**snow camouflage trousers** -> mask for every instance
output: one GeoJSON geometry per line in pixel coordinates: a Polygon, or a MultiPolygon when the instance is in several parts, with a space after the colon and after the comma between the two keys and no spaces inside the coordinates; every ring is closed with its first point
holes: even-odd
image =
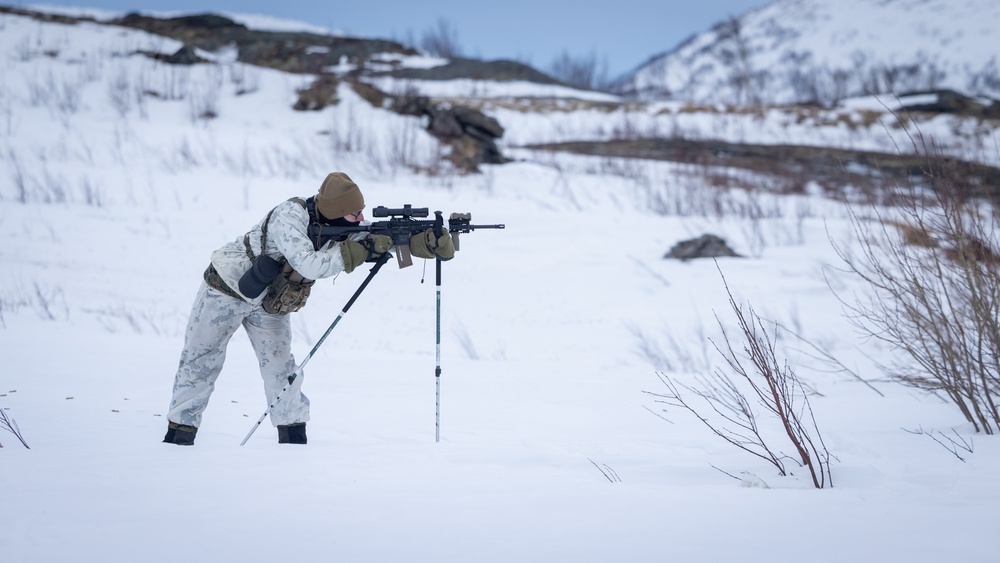
{"type": "MultiPolygon", "coordinates": [[[[274,403],[274,399],[287,383],[287,377],[296,368],[291,349],[291,332],[289,316],[268,314],[261,307],[224,294],[202,282],[186,328],[184,345],[175,379],[168,417],[169,421],[184,425],[200,427],[203,413],[206,408],[225,360],[227,344],[240,326],[244,326],[258,360],[268,406],[274,403]]],[[[309,401],[297,386],[286,391],[269,413],[273,426],[309,421],[309,401]]]]}

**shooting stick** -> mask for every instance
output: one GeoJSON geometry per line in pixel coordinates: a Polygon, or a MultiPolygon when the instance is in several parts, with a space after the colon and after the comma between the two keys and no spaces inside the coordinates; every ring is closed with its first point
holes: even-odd
{"type": "MultiPolygon", "coordinates": [[[[440,257],[435,257],[436,279],[436,362],[435,375],[436,389],[435,422],[435,442],[440,442],[440,387],[441,365],[441,297],[442,275],[442,261],[440,257]]],[[[434,229],[436,237],[440,237],[442,233],[442,228],[443,220],[441,211],[435,211],[435,225],[434,229]]]]}
{"type": "Polygon", "coordinates": [[[302,373],[305,366],[356,300],[382,266],[388,261],[390,254],[386,252],[379,256],[368,275],[346,304],[342,310],[305,358],[288,378],[288,382],[276,396],[240,444],[243,447],[261,424],[282,395],[293,386],[296,380],[300,381],[299,386],[301,386],[302,373]]]}

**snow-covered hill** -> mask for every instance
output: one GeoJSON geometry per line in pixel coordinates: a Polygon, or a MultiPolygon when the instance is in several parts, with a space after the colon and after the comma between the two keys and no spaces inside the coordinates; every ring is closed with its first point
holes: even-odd
{"type": "MultiPolygon", "coordinates": [[[[418,119],[375,106],[342,82],[337,103],[312,112],[293,111],[296,94],[312,77],[245,65],[228,53],[202,53],[211,63],[182,66],[162,62],[180,43],[137,30],[88,23],[62,24],[0,13],[0,409],[17,423],[31,450],[0,429],[0,559],[6,563],[231,561],[640,562],[665,561],[989,561],[1000,494],[1000,442],[974,433],[958,411],[940,399],[886,382],[877,365],[904,359],[892,348],[858,340],[830,287],[863,295],[864,284],[829,267],[839,262],[830,239],[851,250],[854,233],[842,203],[821,197],[811,184],[792,196],[754,189],[761,177],[699,164],[539,153],[517,145],[560,139],[604,139],[636,133],[859,147],[905,146],[906,130],[880,122],[879,104],[859,99],[837,111],[733,113],[675,102],[625,105],[606,99],[580,100],[573,91],[496,85],[485,81],[436,82],[434,94],[481,106],[505,126],[504,149],[515,161],[464,175],[442,164],[442,147],[418,119]],[[313,194],[326,172],[344,170],[363,187],[369,207],[405,205],[471,213],[475,222],[507,224],[506,230],[463,234],[459,256],[444,265],[441,298],[441,442],[435,443],[435,288],[431,269],[384,267],[308,364],[303,382],[313,406],[307,447],[279,446],[268,423],[242,448],[239,443],[266,406],[254,354],[242,331],[236,334],[194,448],[160,444],[187,315],[212,250],[236,238],[287,197],[313,194]],[[792,328],[861,374],[881,395],[784,338],[779,349],[815,392],[811,400],[832,463],[833,488],[817,491],[798,467],[782,477],[769,463],[722,443],[692,415],[656,402],[664,387],[657,371],[697,387],[701,376],[726,366],[708,341],[734,322],[722,276],[738,301],[792,328]],[[745,257],[683,263],[661,258],[675,242],[705,233],[718,234],[745,257]],[[974,444],[961,461],[930,438],[936,431],[974,444]],[[728,190],[720,179],[729,174],[742,186],[728,190]]],[[[316,282],[308,306],[293,317],[293,350],[301,361],[364,279],[358,272],[316,282]]],[[[989,154],[990,124],[941,115],[918,123],[956,155],[989,154]]],[[[780,440],[781,424],[762,412],[759,431],[780,440]]],[[[386,89],[424,86],[401,80],[386,89]]]]}
{"type": "Polygon", "coordinates": [[[755,103],[834,102],[846,97],[875,93],[902,94],[913,91],[950,88],[971,95],[1000,97],[1000,38],[995,29],[1000,19],[1000,3],[990,0],[780,0],[697,35],[670,52],[651,59],[620,85],[624,92],[644,98],[668,98],[702,102],[755,103]]]}

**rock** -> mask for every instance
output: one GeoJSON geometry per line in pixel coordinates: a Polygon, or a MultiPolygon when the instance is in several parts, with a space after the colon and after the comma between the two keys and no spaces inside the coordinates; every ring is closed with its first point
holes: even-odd
{"type": "Polygon", "coordinates": [[[899,109],[902,111],[915,111],[953,114],[977,117],[995,118],[1000,110],[1000,102],[993,100],[975,99],[951,90],[937,90],[937,91],[906,93],[903,97],[924,94],[931,94],[936,96],[936,100],[928,103],[904,105],[899,109]]]}
{"type": "Polygon", "coordinates": [[[186,44],[172,54],[168,55],[157,52],[141,50],[138,53],[159,61],[169,64],[184,65],[192,65],[207,62],[207,60],[198,56],[196,50],[193,46],[186,44]]]}
{"type": "Polygon", "coordinates": [[[166,21],[170,22],[177,26],[210,30],[217,30],[229,28],[233,28],[247,30],[246,26],[228,18],[216,14],[208,13],[197,14],[168,18],[166,21]]]}
{"type": "Polygon", "coordinates": [[[192,65],[204,61],[197,54],[194,47],[188,45],[184,45],[179,50],[163,59],[167,64],[192,65]]]}
{"type": "Polygon", "coordinates": [[[450,110],[455,119],[461,124],[464,131],[473,136],[485,140],[490,140],[502,137],[505,131],[496,119],[488,116],[477,110],[462,106],[452,106],[450,110]]]}
{"type": "Polygon", "coordinates": [[[426,129],[432,135],[452,147],[450,159],[459,169],[469,172],[477,171],[480,164],[501,164],[509,161],[500,152],[494,141],[503,135],[504,130],[498,121],[477,110],[467,107],[435,102],[425,96],[399,96],[392,99],[391,109],[399,114],[426,117],[428,121],[426,129]]]}
{"type": "Polygon", "coordinates": [[[729,248],[725,240],[715,235],[710,234],[706,234],[696,238],[682,241],[674,245],[664,257],[686,261],[698,258],[731,257],[742,257],[730,248],[729,248]]]}

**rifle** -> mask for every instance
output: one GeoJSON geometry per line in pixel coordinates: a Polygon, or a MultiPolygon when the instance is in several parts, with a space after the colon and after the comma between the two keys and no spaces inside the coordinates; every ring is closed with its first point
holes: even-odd
{"type": "MultiPolygon", "coordinates": [[[[440,236],[444,227],[442,211],[435,211],[433,220],[419,220],[429,215],[428,208],[414,208],[408,203],[401,208],[391,208],[380,206],[373,208],[373,216],[377,218],[389,217],[387,220],[373,222],[367,225],[347,226],[334,226],[313,222],[308,225],[307,233],[317,249],[330,240],[344,241],[353,233],[365,233],[389,236],[397,249],[396,256],[399,268],[404,268],[412,265],[412,258],[409,247],[409,241],[411,236],[433,228],[436,235],[440,236]]],[[[459,249],[459,235],[479,229],[505,229],[505,224],[479,225],[471,224],[471,213],[451,213],[448,222],[448,232],[452,234],[456,250],[459,249]]]]}

